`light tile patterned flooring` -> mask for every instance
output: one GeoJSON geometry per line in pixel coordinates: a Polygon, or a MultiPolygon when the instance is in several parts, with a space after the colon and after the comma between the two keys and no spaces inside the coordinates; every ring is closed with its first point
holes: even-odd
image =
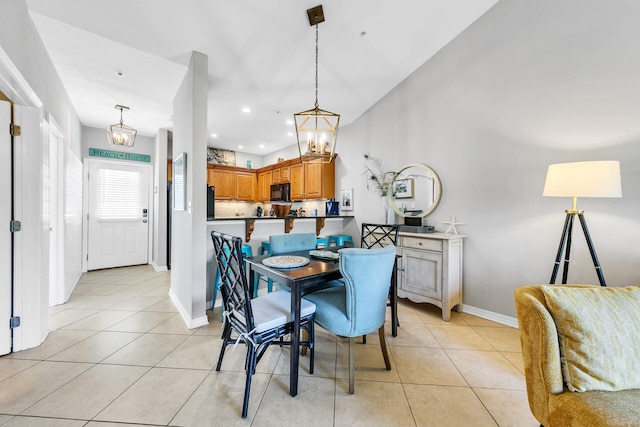
{"type": "Polygon", "coordinates": [[[209,313],[210,325],[189,331],[168,297],[170,272],[156,273],[148,265],[84,273],[67,304],[50,308],[49,324],[51,332],[42,346],[0,357],[0,426],[115,426],[132,425],[208,426],[235,425],[270,426],[539,426],[528,410],[518,330],[469,315],[454,313],[450,322],[442,322],[440,309],[427,304],[399,303],[400,329],[394,339],[387,330],[393,370],[385,371],[376,333],[369,335],[366,345],[356,345],[356,394],[348,394],[347,343],[319,329],[316,342],[316,369],[314,375],[308,375],[308,357],[302,357],[299,393],[294,399],[288,395],[288,348],[271,347],[259,365],[253,380],[248,419],[240,418],[245,375],[243,371],[244,347],[226,353],[221,372],[214,371],[221,343],[220,308],[209,313]]]}

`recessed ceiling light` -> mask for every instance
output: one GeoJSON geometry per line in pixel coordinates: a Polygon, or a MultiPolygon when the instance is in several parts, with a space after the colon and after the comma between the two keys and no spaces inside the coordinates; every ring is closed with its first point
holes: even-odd
{"type": "Polygon", "coordinates": [[[243,113],[250,113],[251,111],[252,110],[248,107],[243,107],[242,110],[243,113]]]}
{"type": "Polygon", "coordinates": [[[293,134],[292,132],[288,132],[287,135],[288,136],[290,137],[294,135],[293,134]]]}
{"type": "Polygon", "coordinates": [[[265,148],[265,145],[264,144],[260,144],[259,147],[260,148],[265,148]]]}
{"type": "Polygon", "coordinates": [[[239,144],[238,149],[243,149],[243,147],[244,146],[240,145],[239,144]]]}
{"type": "Polygon", "coordinates": [[[286,121],[286,124],[289,125],[293,125],[294,123],[294,121],[290,119],[286,121]]]}
{"type": "Polygon", "coordinates": [[[217,134],[213,133],[211,135],[212,138],[216,138],[219,136],[217,134]]]}

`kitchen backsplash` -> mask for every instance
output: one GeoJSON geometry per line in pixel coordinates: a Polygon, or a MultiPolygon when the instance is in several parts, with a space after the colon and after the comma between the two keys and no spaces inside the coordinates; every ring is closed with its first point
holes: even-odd
{"type": "MultiPolygon", "coordinates": [[[[265,213],[266,212],[265,216],[268,216],[272,203],[262,203],[235,202],[215,201],[215,218],[221,218],[257,216],[257,207],[261,207],[265,213]]],[[[305,216],[325,216],[326,200],[314,200],[316,201],[290,202],[292,211],[301,208],[305,211],[305,216]],[[313,215],[314,210],[317,210],[317,215],[313,215]]],[[[283,203],[277,202],[277,204],[290,204],[288,203],[283,203]]]]}

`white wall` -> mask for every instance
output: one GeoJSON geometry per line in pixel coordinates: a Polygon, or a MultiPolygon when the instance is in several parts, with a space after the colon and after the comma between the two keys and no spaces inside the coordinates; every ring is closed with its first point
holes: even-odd
{"type": "Polygon", "coordinates": [[[171,259],[172,270],[170,295],[188,326],[192,328],[207,323],[205,302],[206,298],[206,254],[207,250],[206,231],[206,193],[202,184],[206,181],[206,129],[208,81],[207,56],[193,51],[190,65],[185,77],[174,99],[173,160],[181,153],[186,153],[187,161],[186,191],[188,209],[183,211],[173,210],[172,214],[171,259]]]}
{"type": "MultiPolygon", "coordinates": [[[[636,41],[640,39],[640,3],[635,1],[602,2],[597,0],[533,1],[515,0],[500,2],[352,124],[339,130],[336,189],[355,187],[355,213],[360,221],[375,220],[380,200],[374,193],[367,191],[362,154],[367,152],[382,159],[385,168],[395,169],[408,162],[421,162],[433,167],[443,182],[442,202],[428,220],[440,230],[454,212],[465,238],[464,304],[509,316],[514,316],[513,290],[522,284],[548,283],[553,265],[569,199],[541,197],[547,166],[554,163],[589,160],[621,160],[623,199],[581,199],[578,207],[584,210],[608,285],[628,285],[640,283],[640,274],[635,266],[640,258],[640,222],[638,218],[640,204],[640,119],[640,61],[636,41]]],[[[576,226],[569,282],[597,283],[597,278],[582,234],[576,226]]]]}
{"type": "MultiPolygon", "coordinates": [[[[106,128],[104,129],[86,126],[82,126],[82,154],[83,158],[89,157],[89,148],[93,148],[117,151],[109,146],[106,132],[106,128]]],[[[144,136],[139,134],[135,138],[134,147],[128,152],[147,155],[151,156],[151,164],[156,165],[156,142],[155,137],[144,136]]],[[[117,112],[114,108],[114,112],[117,113],[117,112]]],[[[124,122],[126,125],[126,120],[124,122]]]]}
{"type": "MultiPolygon", "coordinates": [[[[0,46],[18,75],[43,105],[35,111],[36,119],[24,123],[23,137],[19,137],[20,141],[28,141],[29,146],[21,147],[24,155],[19,161],[24,171],[35,171],[35,176],[25,176],[23,182],[29,183],[23,188],[17,188],[17,208],[25,217],[15,219],[24,220],[27,232],[21,235],[22,254],[40,254],[38,249],[43,242],[44,225],[42,211],[42,191],[41,166],[42,155],[30,155],[42,150],[43,137],[47,138],[40,129],[44,119],[50,115],[60,127],[65,141],[65,186],[64,193],[65,263],[64,267],[65,289],[72,289],[81,274],[82,232],[82,219],[76,208],[75,200],[82,195],[81,179],[79,187],[75,185],[75,170],[69,166],[79,162],[81,126],[74,109],[28,13],[24,0],[0,0],[0,46]]],[[[47,310],[44,301],[48,301],[48,283],[45,276],[35,273],[46,270],[49,261],[47,255],[26,257],[18,267],[22,270],[17,272],[15,314],[21,315],[21,326],[14,331],[14,351],[39,345],[47,334],[47,310]]],[[[15,79],[6,79],[4,74],[0,80],[0,89],[18,105],[28,105],[28,99],[16,96],[17,88],[22,85],[15,79]]]]}

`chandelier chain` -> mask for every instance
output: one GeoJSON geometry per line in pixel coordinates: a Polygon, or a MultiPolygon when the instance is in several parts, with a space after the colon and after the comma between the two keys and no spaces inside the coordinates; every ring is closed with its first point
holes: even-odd
{"type": "Polygon", "coordinates": [[[315,72],[315,107],[317,110],[319,106],[318,101],[318,22],[316,22],[315,27],[316,31],[316,35],[315,48],[316,48],[315,55],[315,63],[316,67],[315,72]]]}

